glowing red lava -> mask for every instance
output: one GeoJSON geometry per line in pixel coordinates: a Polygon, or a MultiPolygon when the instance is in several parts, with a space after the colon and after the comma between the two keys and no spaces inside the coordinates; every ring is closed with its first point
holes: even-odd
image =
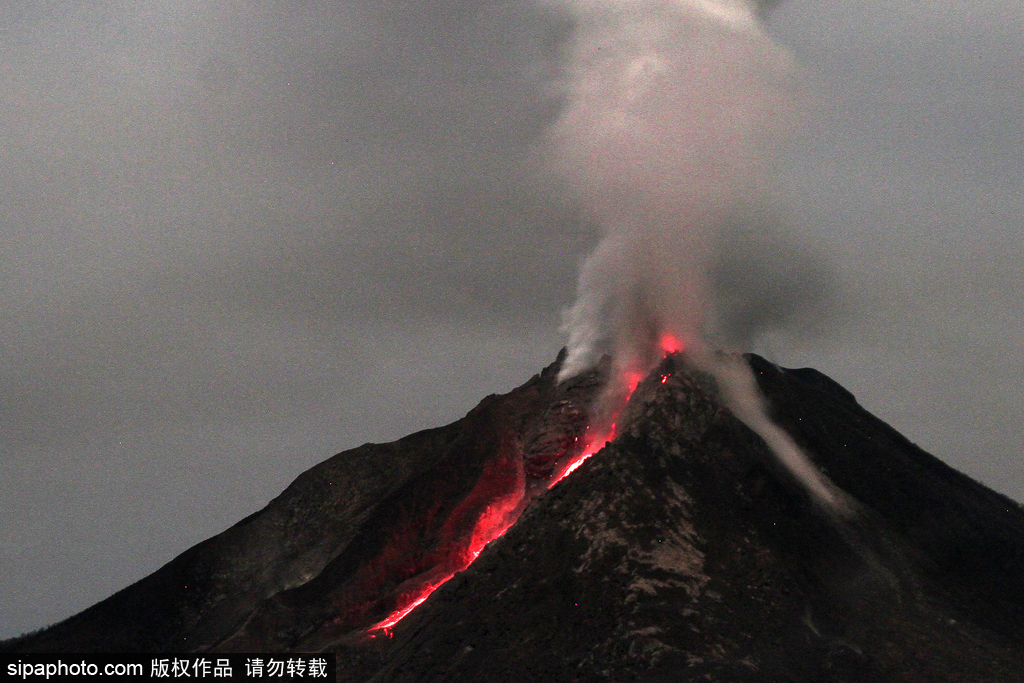
{"type": "Polygon", "coordinates": [[[440,580],[427,586],[422,593],[407,605],[395,611],[384,620],[378,623],[369,629],[370,631],[381,630],[391,638],[391,628],[423,602],[438,588],[454,576],[454,572],[447,575],[440,580]]]}
{"type": "Polygon", "coordinates": [[[391,629],[400,621],[428,598],[437,589],[475,561],[487,544],[503,535],[511,527],[515,520],[507,521],[509,510],[503,510],[501,504],[493,508],[489,507],[481,517],[474,530],[471,542],[463,557],[459,568],[424,586],[408,603],[392,612],[388,617],[371,627],[369,631],[381,630],[390,638],[392,634],[391,629]]]}
{"type": "MultiPolygon", "coordinates": [[[[375,637],[373,631],[381,631],[390,638],[394,626],[428,598],[434,591],[472,563],[489,543],[503,535],[519,517],[521,497],[507,496],[490,503],[475,524],[468,546],[449,566],[449,571],[411,593],[403,603],[383,620],[368,629],[370,636],[375,637]]],[[[616,437],[616,420],[622,408],[632,395],[643,378],[643,374],[635,370],[624,373],[622,385],[626,390],[624,399],[617,410],[613,411],[609,428],[588,430],[584,448],[564,466],[562,470],[551,478],[547,488],[551,488],[578,468],[590,457],[616,437]]],[[[660,339],[660,346],[666,355],[683,349],[684,345],[675,337],[667,333],[660,339]]],[[[661,375],[662,384],[667,381],[668,375],[661,375]]]]}
{"type": "Polygon", "coordinates": [[[522,491],[515,495],[507,495],[496,499],[488,505],[478,519],[472,531],[468,545],[451,560],[449,571],[438,578],[422,586],[418,590],[407,597],[403,604],[384,619],[368,629],[371,637],[375,637],[372,632],[379,630],[391,638],[393,626],[426,600],[437,589],[471,564],[491,541],[501,537],[512,525],[518,517],[517,509],[522,499],[522,491]]]}
{"type": "Polygon", "coordinates": [[[616,429],[614,421],[607,432],[598,434],[600,436],[588,438],[584,449],[568,463],[560,473],[552,478],[547,487],[549,489],[553,487],[559,482],[573,472],[586,460],[592,455],[600,450],[608,442],[614,440],[616,429]]]}
{"type": "Polygon", "coordinates": [[[643,378],[643,374],[635,371],[627,371],[624,378],[627,391],[625,401],[629,401],[633,393],[643,378]]]}

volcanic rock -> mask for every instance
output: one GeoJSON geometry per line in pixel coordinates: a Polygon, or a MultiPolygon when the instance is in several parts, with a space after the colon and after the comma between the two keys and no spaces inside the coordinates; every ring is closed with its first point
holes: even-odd
{"type": "Polygon", "coordinates": [[[581,453],[609,365],[559,385],[559,361],[510,394],[489,397],[459,422],[386,444],[370,444],[339,454],[307,471],[267,507],[185,553],[144,579],[59,625],[0,644],[3,651],[124,652],[290,651],[338,653],[339,681],[369,681],[1024,681],[1024,509],[943,464],[860,407],[850,393],[814,369],[784,370],[756,356],[747,357],[777,423],[789,433],[842,495],[838,507],[818,503],[779,465],[763,441],[725,408],[711,379],[673,353],[639,385],[618,421],[618,436],[549,491],[552,476],[581,453]],[[512,527],[402,620],[386,630],[378,625],[425,587],[461,568],[480,529],[519,517],[512,527]]]}

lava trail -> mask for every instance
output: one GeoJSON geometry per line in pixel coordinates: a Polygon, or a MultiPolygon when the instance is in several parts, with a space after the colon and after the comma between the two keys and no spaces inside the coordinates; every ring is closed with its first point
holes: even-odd
{"type": "MultiPolygon", "coordinates": [[[[529,500],[525,494],[519,498],[507,496],[490,501],[476,522],[468,544],[462,552],[448,558],[438,566],[448,567],[438,576],[417,581],[415,586],[402,594],[398,606],[385,618],[367,629],[371,636],[380,631],[390,637],[393,627],[425,601],[439,588],[461,571],[469,567],[488,544],[504,535],[518,519],[529,500]]],[[[601,412],[593,423],[587,426],[584,436],[585,444],[581,450],[554,470],[544,488],[550,489],[575,471],[589,458],[615,439],[618,421],[623,410],[644,377],[638,371],[626,371],[610,379],[600,401],[601,412]]],[[[666,334],[659,340],[663,357],[684,350],[684,344],[671,334],[666,334]]],[[[660,382],[665,383],[669,376],[663,375],[660,382]]]]}

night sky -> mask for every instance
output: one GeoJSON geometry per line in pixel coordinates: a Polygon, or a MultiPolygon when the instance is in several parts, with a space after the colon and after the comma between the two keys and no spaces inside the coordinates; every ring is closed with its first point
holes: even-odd
{"type": "MultiPolygon", "coordinates": [[[[599,241],[597,228],[536,160],[545,130],[559,113],[558,75],[569,24],[553,3],[432,0],[262,3],[185,1],[68,3],[45,0],[11,4],[0,13],[0,355],[0,570],[0,638],[41,627],[86,608],[266,504],[301,472],[341,450],[457,420],[487,394],[510,390],[553,361],[562,344],[559,313],[573,302],[579,264],[599,241]]],[[[790,145],[777,161],[775,209],[829,294],[810,318],[759,330],[748,347],[786,367],[815,366],[850,389],[864,406],[945,462],[1018,501],[1024,500],[1024,236],[1024,6],[1016,0],[788,0],[771,11],[767,29],[796,59],[803,102],[790,145]]],[[[771,276],[800,282],[802,264],[780,260],[771,276]]]]}

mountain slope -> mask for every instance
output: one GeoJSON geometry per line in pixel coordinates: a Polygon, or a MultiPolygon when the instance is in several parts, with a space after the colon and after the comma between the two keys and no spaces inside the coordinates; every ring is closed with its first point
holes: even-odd
{"type": "MultiPolygon", "coordinates": [[[[401,624],[378,680],[521,681],[525,680],[1020,681],[1024,675],[1024,648],[1018,626],[1005,618],[1024,605],[1019,596],[1024,516],[1016,505],[946,468],[859,408],[848,393],[813,371],[782,371],[754,357],[753,364],[783,423],[806,424],[810,434],[824,434],[813,454],[840,486],[864,465],[875,467],[854,482],[852,518],[823,511],[778,467],[762,443],[716,402],[710,382],[696,374],[676,372],[666,385],[640,385],[627,432],[527,512],[518,524],[472,567],[401,624]],[[966,547],[976,553],[971,569],[949,560],[966,547]],[[920,516],[937,502],[934,527],[923,529],[920,516]],[[959,525],[945,524],[962,512],[959,525]]],[[[792,432],[809,445],[807,434],[792,432]]]]}
{"type": "Polygon", "coordinates": [[[507,395],[489,397],[461,421],[389,444],[361,446],[313,467],[263,510],[187,552],[151,576],[59,625],[0,647],[13,651],[184,651],[329,650],[339,653],[339,679],[350,681],[571,681],[609,680],[822,681],[1024,681],[1024,513],[1018,505],[950,469],[862,409],[848,392],[814,370],[782,370],[753,355],[748,358],[776,418],[847,497],[849,512],[822,509],[777,463],[763,442],[720,404],[711,378],[689,368],[675,353],[640,384],[620,420],[620,436],[549,491],[543,483],[579,449],[607,366],[560,386],[555,381],[558,363],[507,395]],[[498,501],[509,501],[523,516],[476,560],[394,627],[392,639],[375,626],[418,586],[449,568],[498,501]]]}

